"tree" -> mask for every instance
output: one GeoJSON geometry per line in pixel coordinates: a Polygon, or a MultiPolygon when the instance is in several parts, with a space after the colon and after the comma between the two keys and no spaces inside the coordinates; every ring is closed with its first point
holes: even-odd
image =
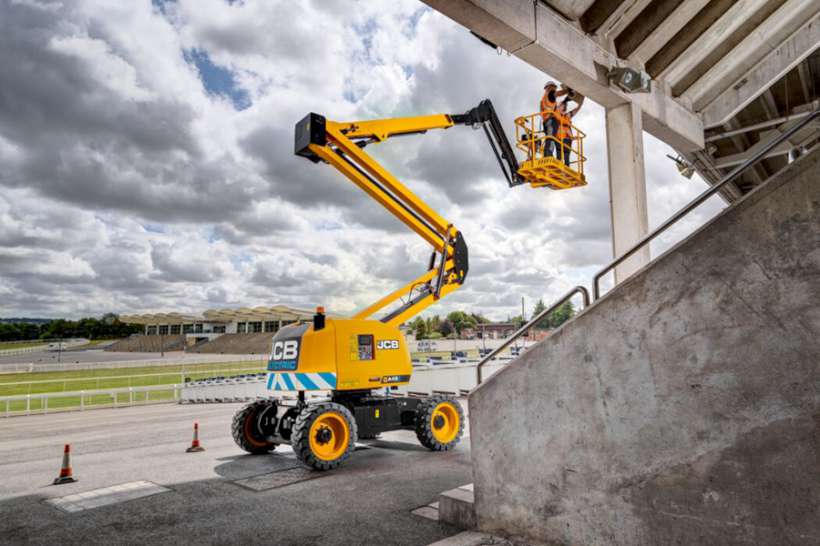
{"type": "Polygon", "coordinates": [[[439,332],[443,337],[447,337],[451,335],[455,331],[452,324],[449,320],[445,320],[440,323],[439,332]]]}
{"type": "Polygon", "coordinates": [[[547,316],[550,328],[557,328],[574,316],[575,310],[571,301],[567,301],[547,316]]]}
{"type": "Polygon", "coordinates": [[[427,328],[426,321],[420,317],[416,317],[409,325],[410,329],[414,334],[417,340],[425,339],[427,336],[427,328]]]}
{"type": "MultiPolygon", "coordinates": [[[[533,318],[546,309],[546,307],[541,298],[536,302],[531,319],[533,318]]],[[[539,329],[548,329],[550,325],[549,324],[549,317],[545,317],[534,326],[539,329]]]]}
{"type": "Polygon", "coordinates": [[[447,322],[450,322],[453,328],[458,335],[461,336],[463,330],[471,327],[475,327],[476,323],[472,317],[463,311],[455,311],[448,314],[447,318],[447,322]]]}

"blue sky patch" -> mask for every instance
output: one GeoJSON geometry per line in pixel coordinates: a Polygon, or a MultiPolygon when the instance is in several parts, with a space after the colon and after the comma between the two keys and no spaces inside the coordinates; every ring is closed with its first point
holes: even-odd
{"type": "Polygon", "coordinates": [[[239,87],[232,71],[226,68],[213,63],[206,51],[198,49],[184,50],[184,56],[187,62],[193,64],[197,67],[202,82],[208,94],[226,97],[232,102],[235,109],[244,110],[252,104],[247,91],[239,87]]]}

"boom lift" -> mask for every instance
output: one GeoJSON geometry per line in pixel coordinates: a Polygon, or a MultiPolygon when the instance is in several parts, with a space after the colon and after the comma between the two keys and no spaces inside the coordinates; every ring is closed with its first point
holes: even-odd
{"type": "Polygon", "coordinates": [[[392,138],[460,125],[482,126],[510,187],[532,181],[524,175],[489,99],[464,114],[450,115],[445,114],[354,122],[336,122],[311,112],[295,128],[295,155],[332,165],[432,246],[427,272],[349,318],[328,318],[320,306],[311,323],[283,327],[273,338],[267,386],[270,391],[299,393],[294,406],[274,398],[251,403],[234,416],[232,431],[237,445],[251,453],[269,452],[279,444],[290,444],[302,464],[324,471],[337,466],[350,455],[358,438],[373,438],[383,432],[400,429],[414,430],[421,444],[435,451],[451,450],[462,436],[464,415],[457,400],[445,397],[416,398],[392,395],[388,391],[409,383],[412,371],[410,355],[399,325],[464,284],[468,271],[468,249],[460,230],[433,210],[363,150],[366,146],[392,138]],[[331,391],[329,400],[307,402],[305,391],[331,391]],[[376,393],[387,388],[388,394],[376,393]]]}

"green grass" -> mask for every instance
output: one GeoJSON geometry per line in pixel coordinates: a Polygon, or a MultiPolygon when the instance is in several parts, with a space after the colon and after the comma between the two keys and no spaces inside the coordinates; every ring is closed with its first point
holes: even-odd
{"type": "Polygon", "coordinates": [[[0,351],[7,350],[23,349],[32,347],[43,346],[48,344],[41,341],[31,341],[29,342],[0,342],[0,351]]]}
{"type": "MultiPolygon", "coordinates": [[[[266,362],[247,361],[243,362],[193,364],[164,366],[150,366],[135,368],[104,368],[87,370],[6,374],[0,375],[0,396],[7,396],[85,390],[90,391],[104,389],[179,384],[184,371],[184,377],[199,379],[221,375],[227,376],[248,373],[265,372],[266,362]],[[32,383],[45,380],[63,380],[46,383],[32,383]]],[[[48,404],[49,409],[76,407],[80,405],[79,397],[51,398],[48,404]]],[[[86,396],[85,405],[109,405],[114,402],[110,395],[86,396]]],[[[173,398],[173,391],[148,392],[149,401],[157,401],[173,398]]],[[[26,400],[10,402],[10,411],[25,411],[26,400]]],[[[31,409],[35,411],[42,408],[42,401],[34,398],[31,402],[31,409]]],[[[129,393],[118,393],[117,403],[128,403],[129,393]]],[[[146,393],[134,393],[135,401],[142,401],[146,393]]],[[[0,404],[0,411],[5,411],[5,404],[0,404]]]]}

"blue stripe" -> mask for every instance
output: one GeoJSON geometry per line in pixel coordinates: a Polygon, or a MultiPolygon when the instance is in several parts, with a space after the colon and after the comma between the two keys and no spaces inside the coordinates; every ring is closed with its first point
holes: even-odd
{"type": "Polygon", "coordinates": [[[269,391],[272,387],[275,374],[271,374],[268,374],[268,379],[267,388],[269,391]]]}
{"type": "Polygon", "coordinates": [[[295,390],[292,381],[290,377],[290,374],[286,373],[281,374],[281,375],[285,383],[287,390],[295,390]]]}
{"type": "Polygon", "coordinates": [[[332,373],[328,372],[321,372],[319,375],[333,388],[337,387],[336,386],[336,375],[332,373]]]}
{"type": "Polygon", "coordinates": [[[299,381],[305,386],[306,390],[319,390],[319,388],[309,377],[307,373],[300,373],[296,374],[299,381]]]}

